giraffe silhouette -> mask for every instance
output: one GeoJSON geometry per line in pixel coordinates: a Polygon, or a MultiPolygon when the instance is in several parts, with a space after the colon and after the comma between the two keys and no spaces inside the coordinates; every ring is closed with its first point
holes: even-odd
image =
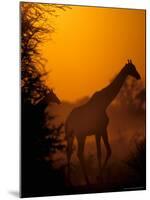
{"type": "Polygon", "coordinates": [[[134,65],[133,65],[131,60],[128,60],[128,62],[122,69],[116,77],[108,86],[101,90],[94,93],[87,103],[78,107],[74,108],[67,118],[65,125],[65,131],[67,142],[67,150],[68,180],[70,180],[70,162],[72,153],[72,149],[74,137],[78,138],[77,139],[78,145],[78,150],[77,155],[79,159],[85,179],[87,184],[89,184],[88,176],[86,170],[83,152],[84,152],[84,146],[86,137],[91,135],[95,135],[97,150],[97,156],[99,168],[99,179],[101,179],[103,171],[106,166],[111,155],[111,149],[108,136],[107,128],[109,121],[106,111],[108,107],[117,95],[126,79],[129,75],[133,77],[138,80],[141,78],[134,65]],[[103,164],[103,166],[101,162],[101,139],[103,139],[107,154],[103,164]]]}

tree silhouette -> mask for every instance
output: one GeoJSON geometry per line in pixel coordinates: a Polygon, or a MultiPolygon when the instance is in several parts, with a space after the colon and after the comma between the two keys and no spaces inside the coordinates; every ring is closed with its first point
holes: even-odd
{"type": "MultiPolygon", "coordinates": [[[[49,153],[57,150],[61,150],[66,147],[62,143],[62,138],[60,137],[61,131],[63,125],[61,124],[57,127],[53,127],[52,129],[48,129],[45,122],[46,122],[47,116],[45,110],[49,103],[59,103],[58,97],[54,94],[52,90],[47,87],[43,78],[48,74],[45,69],[46,61],[42,55],[40,48],[40,45],[46,40],[51,39],[51,35],[54,31],[54,28],[51,24],[51,17],[55,17],[57,9],[65,10],[66,6],[32,3],[26,3],[22,2],[20,5],[21,17],[21,124],[22,122],[21,131],[21,173],[22,177],[21,182],[21,197],[44,195],[53,193],[60,188],[64,185],[64,179],[62,170],[56,170],[52,168],[48,159],[49,153]]],[[[53,119],[53,115],[48,117],[53,119]]]]}
{"type": "Polygon", "coordinates": [[[130,154],[126,162],[128,166],[132,169],[133,169],[137,176],[137,183],[138,181],[141,185],[145,185],[146,181],[146,138],[142,138],[144,139],[139,142],[134,143],[136,144],[136,146],[135,151],[130,154]]]}
{"type": "Polygon", "coordinates": [[[51,36],[55,29],[54,28],[51,24],[51,22],[50,18],[53,17],[57,16],[56,14],[56,10],[58,9],[65,10],[66,6],[44,4],[32,3],[21,3],[20,5],[21,17],[21,84],[22,90],[23,100],[28,101],[29,101],[33,104],[36,104],[37,100],[44,96],[48,93],[50,93],[50,92],[49,88],[45,85],[43,78],[47,73],[45,70],[46,59],[42,56],[40,48],[41,43],[42,43],[46,40],[51,39],[51,36]]]}

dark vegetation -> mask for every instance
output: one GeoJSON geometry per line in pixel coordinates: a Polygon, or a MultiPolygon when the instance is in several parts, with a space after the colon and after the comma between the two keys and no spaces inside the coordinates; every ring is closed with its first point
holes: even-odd
{"type": "Polygon", "coordinates": [[[52,162],[49,158],[50,153],[62,150],[64,150],[65,146],[62,142],[61,131],[63,124],[52,128],[51,129],[47,128],[46,123],[48,117],[50,121],[55,116],[50,116],[46,114],[45,110],[49,103],[58,103],[59,100],[52,90],[45,85],[44,78],[47,74],[44,67],[46,63],[45,59],[42,56],[40,50],[40,45],[44,40],[49,39],[54,31],[54,27],[49,22],[48,17],[56,17],[55,13],[57,9],[65,10],[64,6],[42,4],[26,3],[20,3],[21,19],[21,125],[22,123],[21,130],[21,197],[33,196],[37,196],[49,194],[55,194],[60,193],[64,186],[64,170],[63,168],[55,170],[52,166],[52,162]]]}
{"type": "Polygon", "coordinates": [[[143,138],[140,142],[136,142],[135,145],[135,149],[129,156],[127,160],[127,162],[126,162],[129,167],[130,168],[132,169],[135,175],[134,174],[134,179],[136,179],[136,181],[139,185],[144,186],[145,186],[146,180],[146,138],[143,138]]]}

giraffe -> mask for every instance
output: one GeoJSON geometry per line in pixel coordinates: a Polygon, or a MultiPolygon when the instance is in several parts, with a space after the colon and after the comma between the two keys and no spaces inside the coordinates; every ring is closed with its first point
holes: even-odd
{"type": "Polygon", "coordinates": [[[51,90],[45,92],[42,97],[38,98],[34,103],[36,105],[40,103],[41,105],[41,103],[46,106],[49,102],[54,103],[61,104],[61,102],[54,92],[53,92],[52,88],[51,90]]]}
{"type": "Polygon", "coordinates": [[[86,170],[84,158],[84,148],[85,140],[87,136],[94,135],[96,140],[97,154],[98,163],[99,169],[99,178],[102,177],[102,173],[107,164],[112,152],[108,136],[107,128],[109,121],[106,111],[108,107],[117,95],[119,92],[123,84],[128,76],[131,76],[138,80],[141,78],[134,65],[130,59],[121,70],[114,80],[107,86],[101,90],[94,93],[93,95],[86,104],[80,106],[73,109],[66,120],[65,125],[65,131],[67,142],[67,155],[68,177],[70,181],[70,162],[72,153],[72,149],[74,137],[76,137],[78,144],[78,150],[77,155],[79,159],[84,176],[86,183],[89,184],[88,176],[86,170]],[[103,164],[102,166],[101,157],[102,154],[101,149],[101,140],[103,140],[106,150],[106,157],[103,164]]]}

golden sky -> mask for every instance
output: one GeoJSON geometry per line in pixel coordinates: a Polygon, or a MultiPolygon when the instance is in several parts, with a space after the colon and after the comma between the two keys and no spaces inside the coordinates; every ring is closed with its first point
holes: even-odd
{"type": "Polygon", "coordinates": [[[145,80],[145,10],[115,9],[77,6],[73,6],[65,11],[59,11],[59,17],[53,19],[53,24],[56,30],[52,37],[52,40],[43,44],[43,50],[42,48],[43,56],[48,60],[47,69],[51,71],[47,81],[51,88],[53,87],[57,95],[61,100],[74,101],[83,97],[92,95],[96,91],[106,86],[125,64],[128,58],[132,59],[132,60],[142,77],[143,81],[145,80]]]}

